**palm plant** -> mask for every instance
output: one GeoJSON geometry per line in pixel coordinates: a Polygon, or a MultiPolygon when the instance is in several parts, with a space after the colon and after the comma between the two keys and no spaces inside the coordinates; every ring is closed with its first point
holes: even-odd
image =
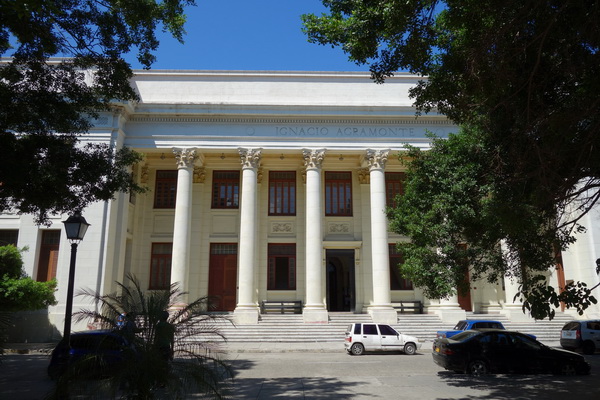
{"type": "Polygon", "coordinates": [[[222,399],[232,375],[229,367],[218,355],[217,349],[226,339],[219,331],[216,321],[225,317],[209,313],[210,302],[208,297],[203,297],[189,303],[183,303],[183,297],[188,294],[181,291],[177,284],[172,284],[169,290],[144,291],[135,275],[128,275],[126,284],[117,282],[118,293],[103,295],[91,290],[83,290],[77,295],[88,298],[96,305],[98,310],[84,309],[73,314],[76,321],[91,321],[105,329],[113,329],[128,337],[133,344],[130,355],[126,356],[120,368],[111,370],[108,377],[92,384],[81,384],[83,365],[88,360],[84,359],[70,366],[57,382],[55,393],[49,397],[61,398],[67,389],[70,396],[81,394],[87,397],[95,395],[113,398],[144,399],[167,398],[180,399],[191,393],[201,394],[208,398],[222,399]],[[155,344],[157,336],[156,327],[166,309],[170,313],[168,321],[174,328],[174,356],[168,365],[163,353],[155,344]],[[135,333],[117,326],[118,317],[125,313],[134,316],[136,325],[135,333]],[[91,387],[93,393],[88,392],[91,387]]]}

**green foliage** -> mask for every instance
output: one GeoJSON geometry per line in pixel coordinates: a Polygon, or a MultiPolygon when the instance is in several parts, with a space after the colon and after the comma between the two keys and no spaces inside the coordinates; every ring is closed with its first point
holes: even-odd
{"type": "Polygon", "coordinates": [[[475,276],[495,281],[504,276],[518,280],[525,307],[538,317],[552,316],[549,305],[561,300],[581,311],[593,301],[589,291],[569,289],[559,295],[546,283],[546,275],[556,266],[552,249],[564,250],[574,242],[574,233],[585,231],[578,221],[600,200],[600,103],[597,99],[600,88],[600,2],[594,0],[579,2],[535,0],[526,1],[460,0],[410,0],[404,1],[331,0],[322,2],[332,11],[329,15],[303,17],[305,30],[311,42],[341,47],[356,63],[369,63],[373,78],[380,83],[399,69],[427,76],[410,91],[419,113],[437,110],[465,128],[446,145],[436,140],[430,157],[411,149],[408,154],[414,159],[408,181],[407,197],[390,217],[396,220],[396,231],[410,237],[411,243],[402,245],[408,260],[402,268],[433,297],[449,295],[462,282],[465,262],[470,264],[475,276]],[[468,242],[467,248],[458,252],[455,245],[468,242]]]}
{"type": "Polygon", "coordinates": [[[41,309],[53,305],[57,304],[54,294],[57,284],[56,280],[52,280],[47,282],[39,282],[27,277],[23,270],[23,264],[20,250],[12,245],[0,246],[0,312],[9,312],[41,309]]]}
{"type": "Polygon", "coordinates": [[[109,110],[114,101],[134,101],[139,97],[129,83],[132,73],[130,66],[120,56],[136,50],[139,61],[148,69],[155,59],[152,53],[159,45],[154,32],[159,26],[181,41],[183,36],[185,19],[182,7],[195,4],[193,0],[153,0],[135,1],[107,0],[1,1],[0,5],[0,55],[13,57],[0,65],[0,210],[15,209],[23,213],[35,214],[37,223],[47,223],[49,214],[59,214],[83,208],[94,200],[111,200],[113,192],[122,191],[140,192],[144,189],[133,182],[126,169],[142,159],[140,155],[128,149],[114,150],[114,144],[82,145],[76,136],[88,132],[99,112],[109,110]],[[49,57],[70,57],[58,59],[49,57]]]}
{"type": "MultiPolygon", "coordinates": [[[[137,327],[133,342],[136,350],[135,356],[128,358],[124,367],[114,371],[114,375],[103,381],[104,391],[111,398],[119,397],[141,399],[151,399],[159,397],[163,391],[170,398],[185,398],[192,393],[201,394],[207,398],[223,398],[232,374],[228,366],[218,357],[219,353],[214,351],[225,339],[216,327],[215,322],[226,317],[209,314],[209,300],[206,296],[184,305],[182,301],[187,294],[180,291],[177,285],[173,284],[169,290],[147,292],[142,289],[139,281],[132,275],[128,275],[126,283],[118,283],[119,293],[103,295],[90,290],[83,290],[77,295],[88,299],[99,307],[100,311],[88,309],[74,313],[74,320],[92,322],[106,329],[114,329],[131,339],[131,331],[117,329],[117,317],[123,313],[134,317],[137,327]],[[175,328],[174,358],[166,369],[163,355],[156,345],[157,326],[165,310],[170,310],[169,322],[175,328]],[[164,388],[157,390],[161,383],[164,388]]],[[[72,365],[58,382],[52,398],[59,398],[68,388],[70,395],[81,395],[91,399],[100,394],[84,380],[80,381],[83,366],[76,363],[72,365]]]]}
{"type": "Polygon", "coordinates": [[[20,250],[16,246],[12,245],[7,245],[5,246],[0,246],[0,276],[4,277],[13,278],[22,278],[25,274],[23,270],[23,263],[20,250]]]}

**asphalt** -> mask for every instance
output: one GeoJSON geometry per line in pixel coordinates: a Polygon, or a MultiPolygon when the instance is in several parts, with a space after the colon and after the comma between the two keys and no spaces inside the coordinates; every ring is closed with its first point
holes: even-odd
{"type": "MultiPolygon", "coordinates": [[[[315,353],[336,353],[344,350],[344,344],[343,339],[338,342],[238,342],[228,342],[219,346],[218,350],[233,353],[287,353],[292,352],[315,353]]],[[[54,343],[8,343],[4,345],[4,352],[10,354],[22,354],[49,353],[55,345],[54,343]]],[[[419,352],[427,352],[431,350],[432,346],[432,341],[424,341],[419,352]]],[[[551,347],[560,347],[559,341],[543,341],[541,342],[551,347]]]]}

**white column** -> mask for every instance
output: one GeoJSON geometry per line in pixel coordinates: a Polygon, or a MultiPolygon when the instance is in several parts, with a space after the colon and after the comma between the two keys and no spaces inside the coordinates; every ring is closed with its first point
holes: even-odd
{"type": "Polygon", "coordinates": [[[325,149],[310,150],[311,149],[303,149],[303,156],[306,169],[306,252],[305,260],[306,278],[306,300],[303,312],[304,322],[328,322],[328,314],[324,303],[323,286],[323,249],[322,214],[321,169],[325,154],[325,149]]]}
{"type": "MultiPolygon", "coordinates": [[[[505,288],[504,297],[504,304],[501,312],[514,322],[529,322],[533,320],[529,315],[524,313],[522,308],[523,304],[518,296],[516,297],[519,291],[519,284],[515,278],[508,276],[504,276],[504,283],[505,288]]],[[[506,241],[502,239],[501,244],[501,250],[505,256],[508,251],[506,241]]]]}
{"type": "Polygon", "coordinates": [[[177,161],[178,173],[173,238],[172,255],[171,278],[171,283],[178,283],[181,290],[187,292],[188,281],[190,245],[191,225],[192,188],[194,163],[197,158],[196,149],[176,149],[172,149],[177,161]]]}
{"type": "Polygon", "coordinates": [[[254,324],[258,323],[259,310],[255,298],[255,281],[254,283],[256,256],[257,210],[257,171],[261,158],[261,149],[243,149],[239,148],[242,165],[242,184],[240,208],[240,230],[238,260],[238,302],[234,313],[238,324],[254,324]]]}
{"type": "Polygon", "coordinates": [[[368,310],[372,317],[374,322],[393,324],[397,323],[397,313],[393,308],[391,304],[388,235],[388,226],[386,212],[385,174],[384,170],[390,150],[374,150],[368,149],[366,159],[369,168],[370,182],[370,203],[371,237],[372,270],[373,280],[373,301],[368,310]]]}

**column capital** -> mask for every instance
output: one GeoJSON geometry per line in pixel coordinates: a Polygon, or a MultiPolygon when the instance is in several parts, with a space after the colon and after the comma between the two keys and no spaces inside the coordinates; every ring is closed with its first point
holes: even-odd
{"type": "Polygon", "coordinates": [[[367,149],[367,151],[365,159],[367,163],[369,170],[378,169],[385,169],[385,165],[387,162],[390,149],[373,150],[375,149],[367,149]]]}
{"type": "Polygon", "coordinates": [[[262,148],[237,148],[240,155],[243,170],[248,168],[255,169],[259,167],[262,156],[262,148]]]}
{"type": "Polygon", "coordinates": [[[190,148],[173,148],[173,152],[175,156],[178,169],[179,168],[192,168],[195,162],[198,158],[197,154],[196,149],[190,148]]]}
{"type": "Polygon", "coordinates": [[[304,164],[306,169],[320,169],[325,156],[325,149],[302,149],[303,154],[304,164]]]}

